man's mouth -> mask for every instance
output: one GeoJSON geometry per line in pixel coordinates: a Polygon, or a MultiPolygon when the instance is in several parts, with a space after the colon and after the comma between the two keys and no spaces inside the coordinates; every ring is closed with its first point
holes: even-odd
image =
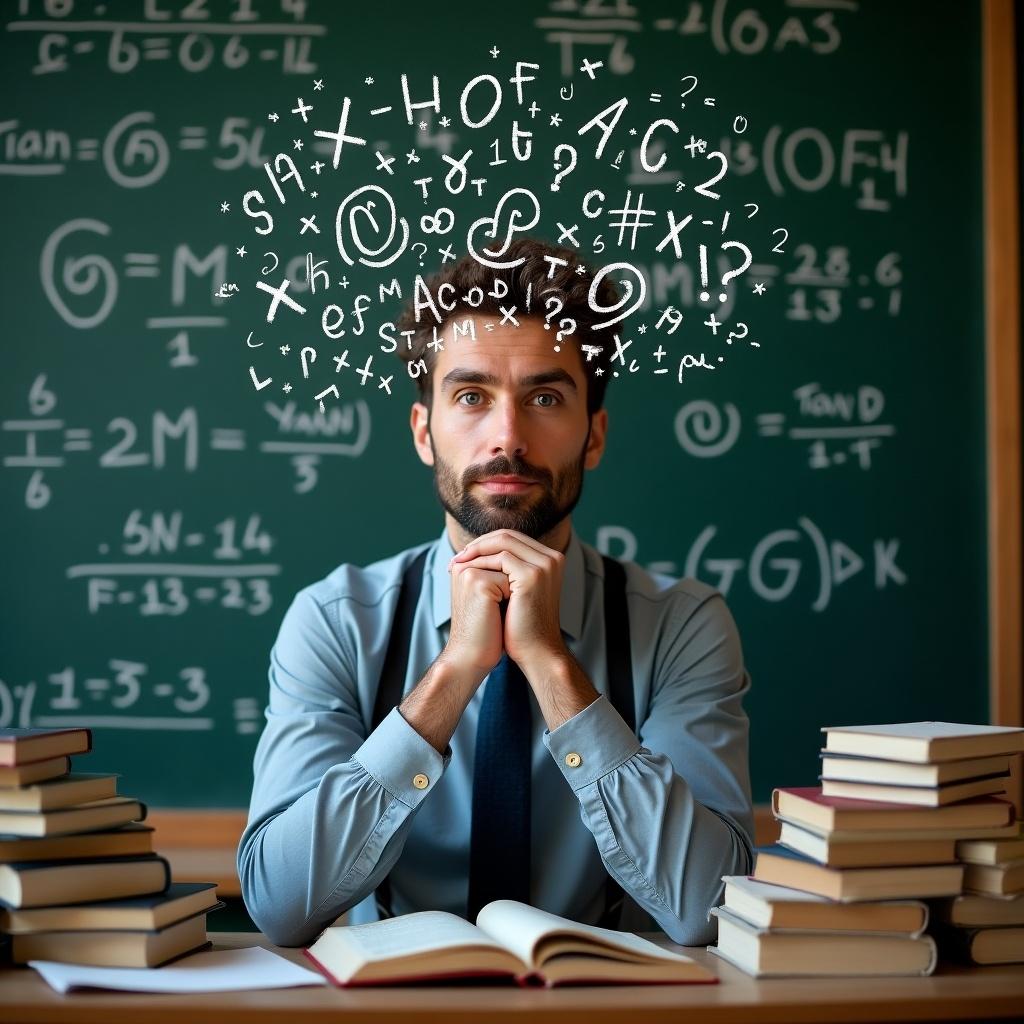
{"type": "Polygon", "coordinates": [[[476,482],[490,493],[502,494],[523,492],[536,483],[526,478],[508,475],[489,477],[476,482]]]}

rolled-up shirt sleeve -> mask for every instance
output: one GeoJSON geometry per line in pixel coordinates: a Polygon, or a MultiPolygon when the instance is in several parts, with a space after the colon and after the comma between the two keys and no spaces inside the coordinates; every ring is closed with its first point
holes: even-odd
{"type": "Polygon", "coordinates": [[[749,723],[741,702],[750,688],[737,627],[720,593],[713,592],[701,602],[683,593],[671,606],[659,640],[649,705],[638,738],[604,695],[554,730],[544,733],[544,742],[579,800],[582,819],[593,835],[606,868],[639,906],[644,907],[672,940],[690,946],[714,941],[717,922],[708,920],[708,910],[721,902],[723,874],[748,874],[753,860],[753,820],[748,761],[749,723]]]}
{"type": "Polygon", "coordinates": [[[255,753],[253,789],[248,819],[236,856],[244,901],[253,920],[275,945],[307,945],[327,925],[374,890],[398,858],[416,810],[433,789],[451,759],[450,748],[442,756],[394,708],[369,736],[360,713],[354,660],[342,640],[337,600],[321,607],[310,587],[298,594],[285,616],[270,658],[266,724],[255,753]]]}

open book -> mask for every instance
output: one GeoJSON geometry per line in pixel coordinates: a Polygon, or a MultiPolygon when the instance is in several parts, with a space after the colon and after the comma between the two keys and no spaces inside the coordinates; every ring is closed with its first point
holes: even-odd
{"type": "Polygon", "coordinates": [[[577,923],[512,900],[497,900],[481,908],[475,926],[457,915],[439,911],[417,912],[369,924],[328,927],[304,953],[335,984],[343,987],[479,976],[509,977],[522,986],[552,986],[566,984],[717,983],[716,975],[687,956],[667,950],[634,934],[577,923]]]}

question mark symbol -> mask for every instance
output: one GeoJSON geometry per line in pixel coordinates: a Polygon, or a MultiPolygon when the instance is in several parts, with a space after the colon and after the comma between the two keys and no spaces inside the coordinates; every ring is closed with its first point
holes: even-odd
{"type": "MultiPolygon", "coordinates": [[[[736,248],[742,250],[744,254],[744,261],[739,268],[728,271],[722,278],[722,285],[723,289],[727,286],[730,281],[739,276],[748,269],[752,262],[752,255],[750,249],[741,242],[730,241],[722,244],[721,249],[736,248]]],[[[726,292],[719,295],[720,302],[725,302],[727,298],[726,292]]]]}
{"type": "Polygon", "coordinates": [[[265,258],[269,257],[273,259],[273,266],[265,266],[261,269],[261,273],[265,276],[276,271],[279,264],[279,259],[276,253],[271,251],[263,254],[265,258]]]}
{"type": "Polygon", "coordinates": [[[743,329],[742,334],[730,331],[730,332],[726,340],[728,344],[732,344],[733,339],[741,340],[747,337],[748,332],[748,328],[746,324],[738,321],[737,327],[743,329]]]}
{"type": "Polygon", "coordinates": [[[557,172],[554,182],[551,185],[551,191],[555,192],[559,191],[561,180],[567,177],[577,165],[577,153],[574,147],[568,144],[562,143],[554,149],[554,165],[557,172]],[[566,168],[562,169],[561,156],[563,152],[568,154],[571,158],[571,162],[566,168]]]}
{"type": "Polygon", "coordinates": [[[680,104],[680,109],[685,109],[685,98],[687,96],[696,89],[698,82],[697,76],[689,75],[682,78],[681,82],[693,81],[688,89],[680,94],[681,97],[684,101],[680,104]]]}
{"type": "Polygon", "coordinates": [[[422,267],[424,266],[423,260],[428,250],[428,248],[426,244],[422,242],[417,242],[410,245],[414,252],[417,250],[417,246],[422,246],[423,250],[423,253],[416,253],[419,260],[419,266],[422,267]]]}
{"type": "Polygon", "coordinates": [[[575,320],[571,318],[564,318],[559,321],[559,329],[556,333],[556,345],[554,350],[557,352],[561,350],[560,344],[564,339],[564,337],[574,334],[578,325],[575,320]]]}

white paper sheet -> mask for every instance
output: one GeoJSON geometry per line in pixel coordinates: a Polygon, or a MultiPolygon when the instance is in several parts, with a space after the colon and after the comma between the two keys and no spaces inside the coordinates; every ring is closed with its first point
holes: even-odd
{"type": "Polygon", "coordinates": [[[201,951],[165,966],[154,968],[117,968],[77,965],[46,961],[28,961],[51,987],[61,993],[80,987],[95,987],[118,990],[150,992],[207,992],[278,988],[328,984],[325,977],[261,947],[250,947],[236,950],[201,951]]]}

